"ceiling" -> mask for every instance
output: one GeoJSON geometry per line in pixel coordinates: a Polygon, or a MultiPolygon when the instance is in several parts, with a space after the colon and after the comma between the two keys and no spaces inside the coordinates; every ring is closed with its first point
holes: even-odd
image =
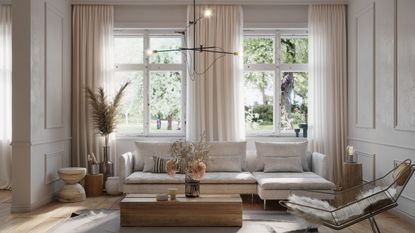
{"type": "MultiPolygon", "coordinates": [[[[298,5],[321,4],[347,4],[347,0],[196,0],[196,4],[229,4],[252,5],[298,5]]],[[[124,5],[187,5],[192,3],[192,0],[72,0],[72,4],[101,4],[124,5]]]]}

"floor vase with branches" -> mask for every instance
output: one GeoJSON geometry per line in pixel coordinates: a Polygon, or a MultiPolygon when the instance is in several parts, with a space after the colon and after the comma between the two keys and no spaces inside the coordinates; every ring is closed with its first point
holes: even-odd
{"type": "Polygon", "coordinates": [[[110,159],[110,151],[109,140],[110,134],[114,132],[116,125],[116,117],[118,113],[121,104],[121,100],[125,90],[130,83],[128,82],[122,86],[115,95],[112,102],[107,100],[108,99],[102,87],[98,88],[96,93],[89,88],[86,89],[90,104],[92,108],[92,120],[95,127],[98,132],[103,138],[104,142],[103,151],[103,160],[101,164],[101,171],[104,176],[104,180],[113,175],[114,171],[114,166],[110,159]]]}

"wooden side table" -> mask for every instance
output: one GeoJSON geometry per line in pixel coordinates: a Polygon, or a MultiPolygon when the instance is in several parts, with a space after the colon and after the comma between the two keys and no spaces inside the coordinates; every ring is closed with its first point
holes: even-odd
{"type": "Polygon", "coordinates": [[[103,191],[103,174],[99,174],[95,175],[87,174],[85,177],[85,183],[86,195],[89,197],[99,196],[102,195],[103,191]]]}
{"type": "Polygon", "coordinates": [[[358,163],[343,163],[343,179],[342,186],[343,190],[346,189],[362,184],[362,164],[358,163]]]}

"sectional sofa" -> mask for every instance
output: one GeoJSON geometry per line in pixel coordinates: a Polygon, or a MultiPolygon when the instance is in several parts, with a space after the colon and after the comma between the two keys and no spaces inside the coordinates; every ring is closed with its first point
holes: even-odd
{"type": "MultiPolygon", "coordinates": [[[[327,158],[325,155],[316,152],[312,153],[307,152],[307,142],[261,143],[255,142],[257,156],[253,161],[246,158],[246,142],[211,142],[209,157],[210,161],[207,165],[207,171],[201,182],[201,194],[258,194],[262,200],[286,200],[290,193],[302,190],[318,190],[329,192],[336,188],[333,183],[325,179],[327,158]]],[[[119,173],[122,190],[125,193],[145,194],[158,193],[164,193],[169,188],[176,187],[180,192],[184,192],[184,174],[176,174],[173,178],[164,173],[152,173],[152,156],[165,157],[169,156],[171,143],[163,142],[135,142],[135,151],[126,153],[119,157],[119,173]]],[[[324,195],[316,197],[325,199],[324,195]]]]}

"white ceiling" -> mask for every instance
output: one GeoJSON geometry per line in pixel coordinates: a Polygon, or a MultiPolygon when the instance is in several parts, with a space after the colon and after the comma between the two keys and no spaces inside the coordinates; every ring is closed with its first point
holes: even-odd
{"type": "MultiPolygon", "coordinates": [[[[320,4],[347,4],[348,0],[196,0],[196,4],[230,4],[253,5],[297,5],[320,4]]],[[[192,4],[193,0],[72,0],[72,4],[101,4],[124,5],[185,5],[192,4]]]]}

